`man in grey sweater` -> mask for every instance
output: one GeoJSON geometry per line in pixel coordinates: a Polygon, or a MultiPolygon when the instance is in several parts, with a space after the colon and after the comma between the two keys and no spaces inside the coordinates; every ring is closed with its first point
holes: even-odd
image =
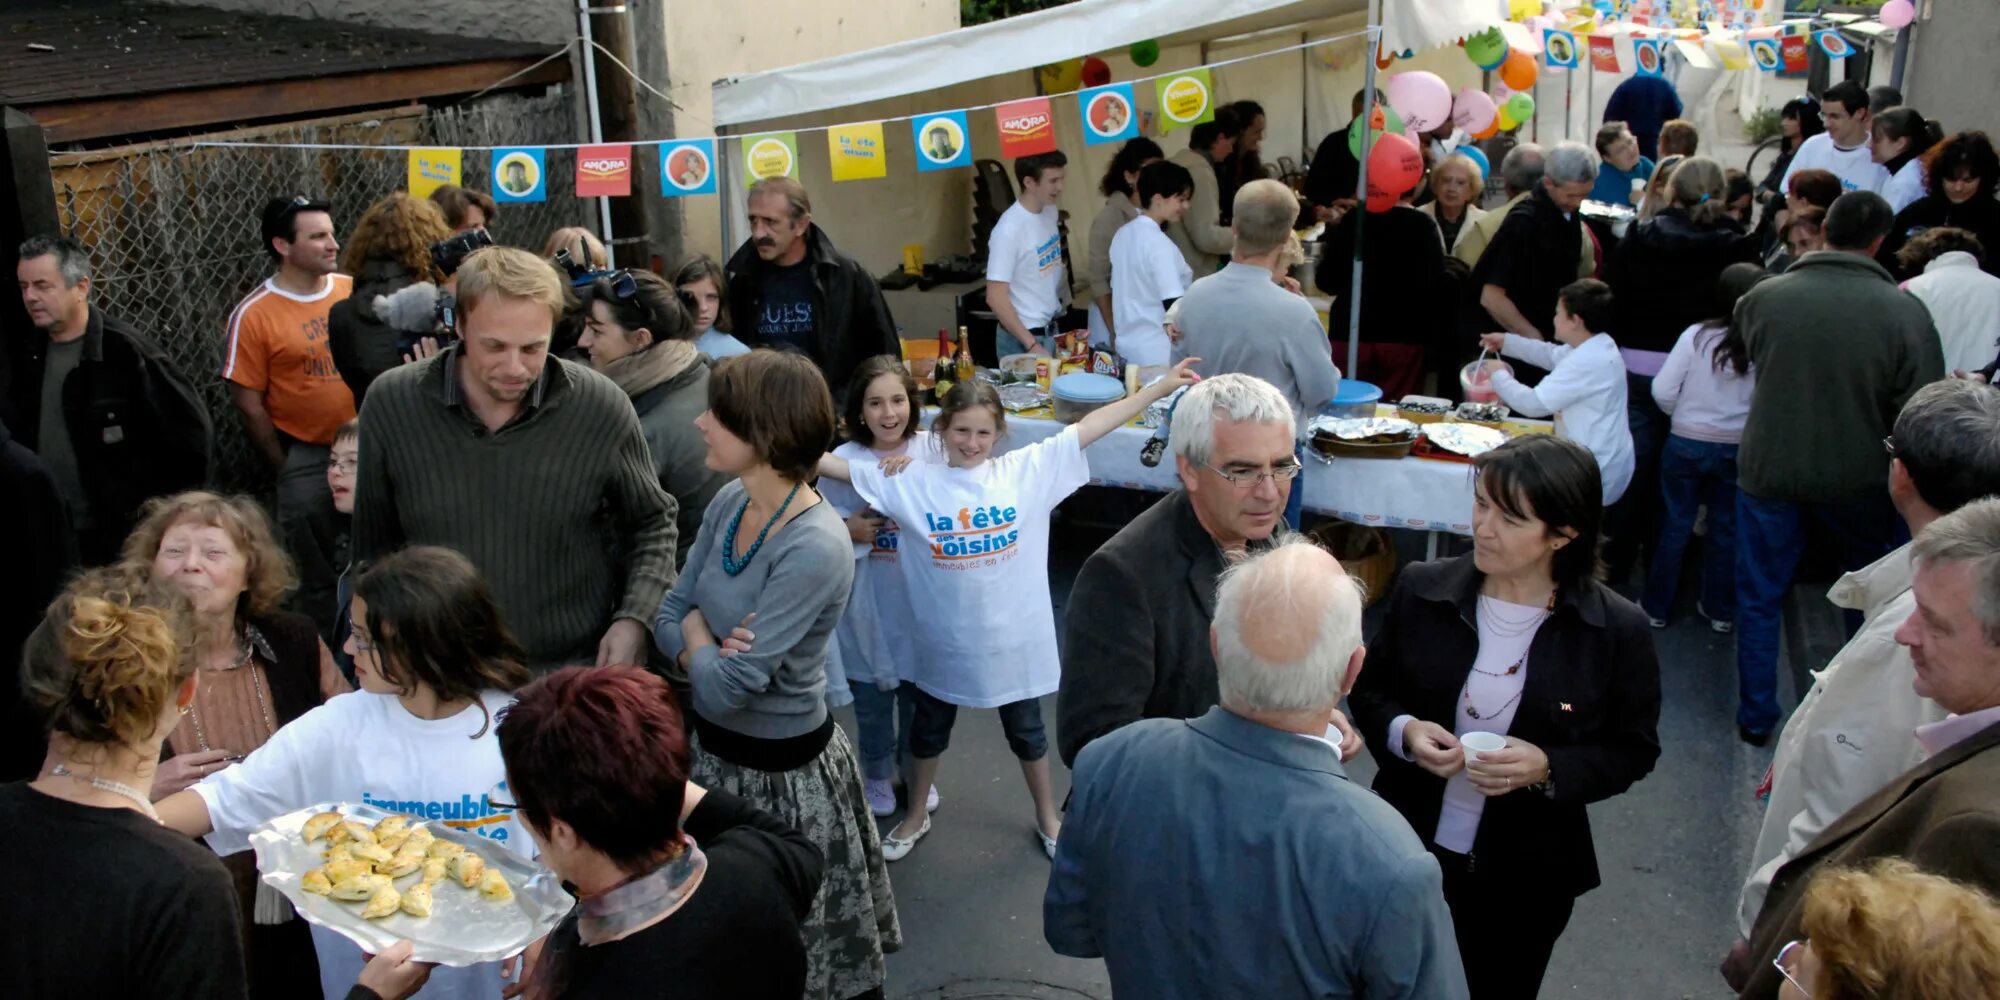
{"type": "Polygon", "coordinates": [[[392,370],[374,382],[364,404],[352,542],[355,560],[362,563],[410,544],[438,544],[460,550],[478,566],[537,671],[578,663],[646,663],[647,625],[674,577],[675,503],[661,488],[631,402],[613,382],[583,366],[548,357],[547,348],[563,306],[562,279],[548,262],[516,248],[492,247],[470,256],[458,273],[457,301],[461,341],[431,359],[392,370]]]}
{"type": "MultiPolygon", "coordinates": [[[[1272,275],[1298,214],[1298,199],[1286,186],[1274,180],[1256,180],[1239,189],[1232,206],[1233,253],[1230,263],[1214,274],[1195,280],[1178,304],[1178,339],[1173,358],[1200,357],[1205,376],[1239,372],[1275,385],[1290,404],[1302,439],[1306,422],[1336,394],[1341,373],[1332,362],[1327,334],[1311,304],[1302,296],[1276,284],[1272,275]]],[[[1302,509],[1301,482],[1294,481],[1287,502],[1286,521],[1296,531],[1302,509]]]]}

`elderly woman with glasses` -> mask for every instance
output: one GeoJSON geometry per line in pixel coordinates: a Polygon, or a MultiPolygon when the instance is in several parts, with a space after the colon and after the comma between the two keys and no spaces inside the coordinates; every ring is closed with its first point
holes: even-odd
{"type": "Polygon", "coordinates": [[[698,308],[690,295],[679,292],[656,274],[628,269],[597,279],[583,290],[587,313],[578,345],[594,369],[610,378],[631,397],[663,489],[678,502],[676,567],[683,563],[698,534],[704,512],[728,477],[706,466],[707,447],[693,422],[707,407],[712,360],[700,352],[695,342],[701,331],[693,320],[698,308]]]}
{"type": "Polygon", "coordinates": [[[2000,906],[1976,888],[1921,871],[1906,860],[1886,857],[1864,870],[1829,870],[1816,877],[1806,896],[1802,927],[1809,937],[1787,943],[1773,962],[1783,977],[1778,1000],[1871,1000],[1885,996],[1905,1000],[1947,1000],[2000,996],[2000,906]]]}

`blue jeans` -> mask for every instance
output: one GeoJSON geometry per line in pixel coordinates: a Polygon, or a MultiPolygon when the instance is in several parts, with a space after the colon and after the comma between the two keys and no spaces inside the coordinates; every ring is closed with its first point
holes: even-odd
{"type": "Polygon", "coordinates": [[[1671,418],[1660,409],[1650,393],[1654,377],[1627,373],[1627,418],[1634,451],[1633,478],[1621,498],[1606,510],[1604,528],[1607,538],[1604,555],[1613,584],[1622,585],[1639,561],[1645,547],[1656,538],[1660,512],[1659,476],[1662,451],[1670,431],[1671,418]]]}
{"type": "Polygon", "coordinates": [[[1703,551],[1700,596],[1702,608],[1713,621],[1734,622],[1736,607],[1736,470],[1737,445],[1704,442],[1669,435],[1661,457],[1660,474],[1663,509],[1661,530],[1641,603],[1651,619],[1668,620],[1678,591],[1683,560],[1699,507],[1706,502],[1709,512],[1707,541],[1703,551]]]}
{"type": "Polygon", "coordinates": [[[1289,484],[1290,489],[1284,512],[1284,520],[1292,532],[1300,531],[1303,507],[1303,489],[1306,465],[1303,444],[1295,447],[1295,457],[1300,464],[1300,473],[1289,484]]]}
{"type": "MultiPolygon", "coordinates": [[[[1808,518],[1823,525],[1838,542],[1842,568],[1851,571],[1862,568],[1888,553],[1897,515],[1886,494],[1865,500],[1834,503],[1804,503],[1767,499],[1739,490],[1737,502],[1737,663],[1739,675],[1738,725],[1754,733],[1770,733],[1781,715],[1775,694],[1783,602],[1806,542],[1805,523],[1808,518]]],[[[1850,635],[1860,627],[1860,613],[1848,611],[1845,622],[1850,635]]]]}
{"type": "MultiPolygon", "coordinates": [[[[1017,354],[1028,353],[1030,349],[1023,346],[1019,340],[1003,326],[996,323],[994,333],[996,360],[1017,354]]],[[[1056,323],[1052,321],[1041,328],[1030,328],[1029,332],[1035,336],[1037,344],[1052,355],[1055,347],[1055,337],[1058,332],[1056,323]]]]}
{"type": "MultiPolygon", "coordinates": [[[[911,724],[910,751],[914,758],[927,760],[940,757],[947,749],[959,706],[943,701],[912,685],[904,685],[912,690],[917,710],[911,724]]],[[[998,713],[1009,748],[1020,761],[1031,762],[1042,759],[1047,753],[1047,739],[1038,699],[1029,698],[998,707],[998,713]]]]}
{"type": "Polygon", "coordinates": [[[848,682],[853,698],[863,776],[869,780],[892,780],[901,766],[909,763],[909,739],[916,706],[915,686],[905,681],[891,691],[883,691],[870,682],[848,682]]]}

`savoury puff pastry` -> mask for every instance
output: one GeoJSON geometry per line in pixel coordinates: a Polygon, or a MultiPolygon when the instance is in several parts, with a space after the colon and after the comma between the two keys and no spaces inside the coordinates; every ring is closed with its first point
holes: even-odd
{"type": "Polygon", "coordinates": [[[381,919],[398,911],[402,901],[401,894],[392,886],[384,885],[370,898],[368,903],[360,913],[364,919],[381,919]]]}
{"type": "Polygon", "coordinates": [[[400,907],[403,912],[414,917],[425,918],[431,916],[432,898],[432,890],[428,883],[420,882],[401,892],[400,907]]]}
{"type": "Polygon", "coordinates": [[[379,838],[377,842],[379,846],[394,853],[401,853],[408,841],[410,831],[402,830],[379,838]]]}
{"type": "Polygon", "coordinates": [[[349,859],[353,857],[352,850],[355,845],[353,841],[348,841],[336,845],[323,852],[322,857],[329,862],[344,859],[349,859]]]}
{"type": "Polygon", "coordinates": [[[427,847],[426,851],[427,857],[447,860],[464,852],[464,848],[455,842],[443,840],[437,840],[427,847]]]}
{"type": "Polygon", "coordinates": [[[372,900],[382,889],[390,887],[390,880],[385,876],[373,874],[361,874],[334,883],[330,895],[334,898],[349,901],[372,900]]]}
{"type": "Polygon", "coordinates": [[[329,895],[333,886],[324,867],[319,867],[306,872],[302,879],[301,887],[304,892],[321,895],[329,895]]]}
{"type": "Polygon", "coordinates": [[[465,888],[472,888],[479,883],[486,870],[485,862],[477,853],[462,851],[449,859],[448,872],[465,888]]]}
{"type": "Polygon", "coordinates": [[[343,818],[340,813],[330,811],[316,814],[308,819],[302,827],[301,834],[304,841],[310,843],[324,837],[336,826],[340,824],[343,818]]]}
{"type": "Polygon", "coordinates": [[[447,870],[448,862],[441,858],[429,858],[424,861],[422,868],[422,883],[429,884],[444,880],[447,876],[447,870]]]}
{"type": "Polygon", "coordinates": [[[393,856],[391,851],[376,844],[369,843],[356,845],[350,850],[353,858],[365,861],[380,867],[389,862],[393,856]]]}
{"type": "Polygon", "coordinates": [[[377,865],[375,870],[394,879],[399,879],[416,872],[424,865],[426,859],[420,854],[406,853],[396,855],[388,861],[377,865]]]}
{"type": "Polygon", "coordinates": [[[481,896],[489,901],[504,901],[512,898],[513,893],[498,868],[487,868],[477,887],[481,896]]]}
{"type": "Polygon", "coordinates": [[[378,843],[391,836],[403,832],[408,828],[409,822],[406,816],[398,814],[388,816],[374,824],[372,831],[378,843]]]}
{"type": "Polygon", "coordinates": [[[332,884],[337,885],[353,877],[373,874],[373,868],[370,862],[353,858],[344,858],[330,861],[321,869],[332,884]]]}
{"type": "Polygon", "coordinates": [[[436,839],[428,828],[420,824],[410,827],[407,831],[401,846],[393,849],[401,853],[423,853],[436,839]]]}
{"type": "Polygon", "coordinates": [[[348,841],[354,841],[364,844],[373,844],[375,840],[372,830],[368,825],[352,820],[343,820],[336,826],[330,829],[327,835],[330,842],[336,844],[348,841]]]}

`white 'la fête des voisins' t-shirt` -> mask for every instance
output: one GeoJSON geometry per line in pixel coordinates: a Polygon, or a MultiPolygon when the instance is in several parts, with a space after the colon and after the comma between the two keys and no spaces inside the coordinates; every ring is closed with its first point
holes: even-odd
{"type": "Polygon", "coordinates": [[[1059,208],[1051,203],[1038,213],[1030,212],[1018,200],[1002,214],[990,234],[986,280],[1008,283],[1010,300],[1023,324],[1032,330],[1045,328],[1061,308],[1061,286],[1064,275],[1059,228],[1059,208]]]}
{"type": "Polygon", "coordinates": [[[872,461],[849,465],[854,488],[871,506],[895,519],[901,530],[898,560],[912,602],[916,636],[908,678],[928,693],[951,704],[982,708],[999,706],[1055,692],[1060,676],[1056,631],[1048,583],[1050,515],[1055,505],[1089,481],[1090,471],[1073,425],[1055,436],[999,456],[969,470],[916,462],[896,476],[884,476],[872,461]]]}
{"type": "Polygon", "coordinates": [[[1887,169],[1873,160],[1871,148],[1867,142],[1848,150],[1836,146],[1830,134],[1821,133],[1806,140],[1795,155],[1781,183],[1780,190],[1788,190],[1791,177],[1803,169],[1826,169],[1841,180],[1844,191],[1864,190],[1879,193],[1888,185],[1891,176],[1887,169]]]}
{"type": "MultiPolygon", "coordinates": [[[[903,540],[898,521],[886,516],[872,543],[855,543],[856,567],[850,599],[834,634],[848,682],[893,686],[902,676],[914,655],[915,639],[909,589],[898,561],[903,540]]],[[[877,453],[865,445],[845,441],[832,452],[852,465],[873,465],[892,454],[907,454],[916,461],[942,464],[945,460],[929,433],[920,431],[907,440],[898,452],[877,453]]],[[[850,485],[825,476],[818,484],[820,494],[844,520],[870,505],[850,485]]]]}
{"type": "Polygon", "coordinates": [[[1141,214],[1120,228],[1113,239],[1110,250],[1112,294],[1117,353],[1130,362],[1144,366],[1170,364],[1172,346],[1165,330],[1166,301],[1184,296],[1194,274],[1179,249],[1151,217],[1141,214]]]}
{"type": "MultiPolygon", "coordinates": [[[[206,804],[214,831],[206,838],[211,848],[224,855],[247,850],[249,833],[271,818],[324,801],[365,804],[486,837],[531,858],[536,852],[527,832],[512,812],[494,809],[489,796],[506,778],[493,721],[513,696],[492,690],[481,695],[485,711],[476,705],[447,719],[425,720],[410,714],[393,695],[356,691],[334,697],[286,725],[241,763],[211,775],[192,788],[206,804]]],[[[326,998],[339,1000],[347,995],[364,965],[360,949],[342,936],[314,924],[312,931],[326,998]]],[[[497,962],[462,968],[438,966],[418,997],[457,1000],[491,1000],[502,986],[497,962]]]]}

